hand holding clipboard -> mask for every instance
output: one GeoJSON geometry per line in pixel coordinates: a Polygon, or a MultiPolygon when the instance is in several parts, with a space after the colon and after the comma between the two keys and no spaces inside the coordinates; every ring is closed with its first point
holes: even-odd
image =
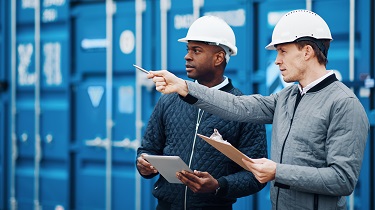
{"type": "MultiPolygon", "coordinates": [[[[253,160],[233,146],[228,142],[223,140],[217,139],[219,138],[211,137],[212,138],[199,134],[197,134],[198,136],[214,147],[225,155],[232,160],[245,169],[249,171],[248,167],[243,163],[242,159],[245,159],[251,162],[253,162],[253,160]]],[[[215,131],[216,132],[217,132],[216,128],[215,131]]]]}

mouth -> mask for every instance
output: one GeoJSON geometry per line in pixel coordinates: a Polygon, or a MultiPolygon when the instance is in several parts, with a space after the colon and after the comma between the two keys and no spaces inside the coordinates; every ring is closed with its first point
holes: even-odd
{"type": "Polygon", "coordinates": [[[187,64],[184,66],[186,67],[186,71],[193,71],[191,70],[195,69],[195,67],[191,65],[187,64]]]}

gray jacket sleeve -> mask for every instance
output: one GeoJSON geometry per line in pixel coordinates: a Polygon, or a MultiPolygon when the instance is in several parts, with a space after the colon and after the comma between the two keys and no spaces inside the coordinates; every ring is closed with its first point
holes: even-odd
{"type": "Polygon", "coordinates": [[[225,119],[229,120],[245,122],[250,122],[263,124],[267,124],[272,123],[276,100],[277,98],[277,94],[269,96],[252,95],[242,96],[235,96],[231,94],[221,91],[210,89],[206,87],[193,82],[187,81],[188,89],[190,95],[198,99],[194,105],[206,111],[225,119]]]}

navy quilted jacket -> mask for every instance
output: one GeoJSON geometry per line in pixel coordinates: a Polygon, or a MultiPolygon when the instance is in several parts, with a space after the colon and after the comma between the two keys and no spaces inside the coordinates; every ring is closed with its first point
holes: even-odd
{"type": "MultiPolygon", "coordinates": [[[[198,113],[198,108],[184,101],[176,94],[169,94],[161,96],[149,120],[147,128],[140,147],[137,152],[138,156],[143,153],[158,155],[175,155],[180,156],[183,161],[188,164],[191,156],[194,142],[198,113]]],[[[218,180],[221,188],[218,194],[210,193],[204,194],[194,193],[188,188],[186,197],[187,205],[187,209],[192,209],[201,206],[229,205],[236,202],[236,198],[250,195],[261,190],[265,185],[258,182],[252,173],[245,170],[200,138],[196,137],[192,161],[190,167],[193,170],[197,170],[210,173],[214,178],[218,180]]],[[[253,158],[258,158],[267,157],[267,145],[264,125],[230,121],[222,119],[204,111],[198,129],[198,133],[208,136],[212,134],[215,128],[219,131],[223,138],[244,153],[253,158]]],[[[185,191],[186,186],[181,184],[169,184],[161,175],[154,185],[153,195],[158,199],[172,204],[172,209],[184,209],[185,191]]],[[[232,86],[232,82],[220,89],[238,96],[243,94],[240,91],[232,86]]],[[[157,175],[155,175],[144,177],[149,179],[157,175]]]]}

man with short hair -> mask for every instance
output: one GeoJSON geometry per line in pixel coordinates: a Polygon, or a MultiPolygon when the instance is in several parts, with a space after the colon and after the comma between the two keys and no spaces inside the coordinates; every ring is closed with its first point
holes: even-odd
{"type": "MultiPolygon", "coordinates": [[[[142,154],[180,156],[194,172],[181,171],[176,174],[184,185],[168,183],[161,175],[154,186],[153,194],[158,200],[157,210],[230,210],[236,199],[253,194],[264,188],[265,184],[261,184],[252,173],[241,167],[221,153],[202,139],[197,136],[198,133],[209,137],[217,129],[222,136],[226,140],[249,157],[258,158],[267,157],[267,145],[264,125],[224,120],[189,104],[196,100],[188,97],[182,101],[177,93],[161,96],[150,118],[141,146],[137,152],[137,167],[140,174],[145,178],[151,178],[157,175],[158,171],[149,163],[145,160],[142,154]]],[[[235,95],[242,95],[241,91],[233,86],[230,79],[224,76],[224,71],[230,57],[237,54],[237,48],[235,44],[235,36],[229,25],[223,20],[214,16],[203,16],[195,21],[190,27],[186,37],[178,40],[187,43],[186,66],[187,76],[197,84],[201,84],[208,88],[235,95]]]]}

